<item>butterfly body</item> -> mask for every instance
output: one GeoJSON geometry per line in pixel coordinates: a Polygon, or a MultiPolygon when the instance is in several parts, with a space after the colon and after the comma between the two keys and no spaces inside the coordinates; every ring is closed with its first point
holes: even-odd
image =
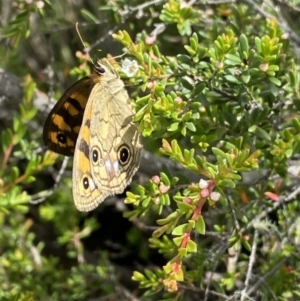
{"type": "Polygon", "coordinates": [[[123,192],[125,188],[131,181],[139,166],[140,152],[142,147],[141,138],[136,125],[132,121],[134,114],[128,95],[123,82],[115,71],[106,60],[102,60],[97,63],[93,74],[80,80],[68,89],[49,114],[44,127],[44,143],[53,151],[69,156],[74,154],[73,173],[73,196],[76,207],[81,211],[90,211],[99,205],[107,196],[123,192]]]}

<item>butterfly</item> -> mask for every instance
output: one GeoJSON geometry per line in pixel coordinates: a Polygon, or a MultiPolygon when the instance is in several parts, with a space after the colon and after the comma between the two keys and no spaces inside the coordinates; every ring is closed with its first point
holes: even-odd
{"type": "Polygon", "coordinates": [[[81,79],[74,84],[66,91],[55,105],[49,114],[44,125],[43,136],[44,143],[51,151],[68,156],[74,156],[72,177],[73,181],[72,185],[74,202],[77,209],[81,211],[89,211],[97,207],[106,197],[123,192],[126,187],[131,181],[133,176],[138,170],[142,146],[141,137],[137,125],[133,123],[134,111],[123,82],[116,71],[107,59],[97,60],[92,74],[81,79]]]}

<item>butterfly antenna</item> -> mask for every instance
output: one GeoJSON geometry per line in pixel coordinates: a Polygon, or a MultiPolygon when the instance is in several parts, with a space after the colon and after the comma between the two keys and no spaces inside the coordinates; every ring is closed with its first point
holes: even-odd
{"type": "Polygon", "coordinates": [[[79,37],[81,41],[84,48],[84,52],[88,55],[88,57],[92,64],[94,64],[94,63],[89,53],[89,49],[90,48],[86,47],[86,43],[83,40],[79,30],[79,24],[80,23],[76,22],[76,30],[79,37]]]}

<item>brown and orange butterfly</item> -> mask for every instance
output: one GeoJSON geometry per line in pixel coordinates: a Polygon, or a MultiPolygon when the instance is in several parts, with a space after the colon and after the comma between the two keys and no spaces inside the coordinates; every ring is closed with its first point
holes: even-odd
{"type": "Polygon", "coordinates": [[[73,167],[73,196],[76,208],[81,211],[89,211],[95,208],[108,196],[123,192],[126,187],[131,181],[139,166],[141,147],[142,149],[141,138],[137,127],[133,122],[134,111],[131,105],[124,83],[106,58],[98,61],[92,74],[79,80],[66,91],[52,109],[45,122],[43,135],[44,143],[50,150],[66,156],[74,156],[73,167]]]}

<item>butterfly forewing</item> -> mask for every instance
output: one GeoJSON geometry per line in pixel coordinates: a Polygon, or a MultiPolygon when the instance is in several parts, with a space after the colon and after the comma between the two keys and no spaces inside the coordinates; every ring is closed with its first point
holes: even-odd
{"type": "Polygon", "coordinates": [[[43,136],[44,144],[51,150],[57,153],[67,156],[74,156],[75,145],[82,122],[84,111],[90,94],[92,89],[95,85],[95,81],[93,76],[89,76],[84,78],[83,78],[74,84],[66,91],[55,105],[49,114],[44,125],[43,136]]]}
{"type": "Polygon", "coordinates": [[[91,149],[90,156],[90,160],[92,167],[92,174],[95,182],[103,190],[111,194],[122,193],[127,185],[131,182],[132,177],[138,169],[141,147],[140,136],[136,125],[132,123],[134,113],[131,107],[128,103],[129,98],[124,86],[123,81],[119,85],[123,84],[123,89],[119,89],[117,93],[112,93],[109,86],[104,83],[100,90],[99,86],[94,88],[91,95],[98,104],[94,106],[101,113],[91,120],[91,130],[90,145],[91,149]],[[105,143],[99,144],[98,141],[105,141],[105,143]]]}

